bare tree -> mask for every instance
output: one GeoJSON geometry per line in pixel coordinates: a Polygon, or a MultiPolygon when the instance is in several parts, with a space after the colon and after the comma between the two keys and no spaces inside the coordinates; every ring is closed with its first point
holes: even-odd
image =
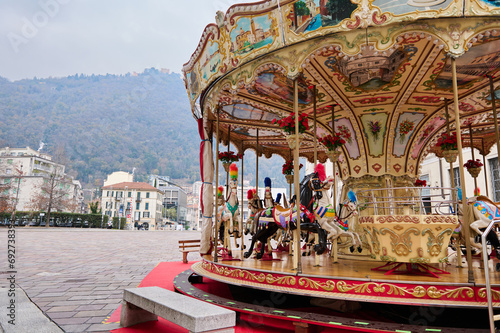
{"type": "Polygon", "coordinates": [[[43,179],[42,183],[36,186],[38,191],[34,194],[31,200],[31,208],[34,210],[43,211],[47,211],[46,220],[46,227],[49,227],[50,221],[50,215],[53,210],[60,211],[73,209],[74,202],[69,197],[69,192],[66,186],[68,182],[66,181],[63,173],[57,168],[48,177],[43,179]]]}

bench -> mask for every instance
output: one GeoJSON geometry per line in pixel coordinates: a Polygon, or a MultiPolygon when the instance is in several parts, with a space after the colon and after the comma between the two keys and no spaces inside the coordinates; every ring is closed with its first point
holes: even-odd
{"type": "Polygon", "coordinates": [[[189,252],[199,252],[200,248],[200,244],[201,240],[197,239],[199,240],[180,240],[178,241],[179,245],[179,249],[183,254],[183,263],[188,263],[187,256],[189,252]]]}
{"type": "Polygon", "coordinates": [[[158,320],[159,316],[194,333],[202,332],[219,333],[234,333],[234,327],[236,323],[236,312],[197,299],[158,287],[146,287],[142,288],[133,288],[125,289],[122,303],[120,325],[126,327],[145,322],[158,320]]]}

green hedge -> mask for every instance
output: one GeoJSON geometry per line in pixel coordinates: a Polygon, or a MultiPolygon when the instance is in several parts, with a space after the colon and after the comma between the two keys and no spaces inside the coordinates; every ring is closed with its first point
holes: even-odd
{"type": "MultiPolygon", "coordinates": [[[[51,212],[51,220],[55,222],[55,226],[62,227],[98,228],[101,228],[101,223],[103,228],[106,228],[108,216],[104,215],[104,217],[100,214],[85,214],[71,213],[51,212]]],[[[41,222],[46,223],[47,212],[41,219],[40,212],[26,212],[18,211],[15,215],[15,219],[20,226],[30,224],[33,226],[39,226],[41,222]]],[[[7,225],[11,223],[11,219],[12,213],[4,212],[0,214],[0,225],[7,225]]],[[[116,223],[116,228],[118,227],[118,223],[116,223]]]]}
{"type": "Polygon", "coordinates": [[[113,229],[118,229],[120,227],[121,231],[122,230],[125,228],[126,222],[126,218],[124,217],[121,218],[121,224],[119,224],[119,217],[114,217],[112,218],[113,224],[113,229]]]}

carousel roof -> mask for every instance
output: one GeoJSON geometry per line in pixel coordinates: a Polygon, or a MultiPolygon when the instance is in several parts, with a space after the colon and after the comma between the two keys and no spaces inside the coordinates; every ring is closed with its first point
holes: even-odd
{"type": "MultiPolygon", "coordinates": [[[[470,130],[474,147],[486,154],[496,142],[490,92],[491,76],[496,96],[500,97],[499,79],[500,51],[500,1],[402,0],[391,1],[307,0],[273,0],[231,7],[226,14],[217,13],[217,24],[208,25],[194,54],[184,68],[185,80],[194,116],[212,121],[219,117],[223,143],[231,141],[241,153],[248,149],[256,150],[267,157],[277,154],[289,159],[291,154],[282,129],[271,120],[283,118],[293,113],[293,83],[297,79],[299,111],[308,115],[310,125],[299,153],[313,161],[314,139],[332,133],[333,119],[335,132],[347,138],[339,164],[342,177],[360,177],[364,175],[417,175],[419,162],[430,152],[441,153],[434,146],[437,137],[446,130],[445,104],[449,105],[450,127],[455,130],[451,57],[456,58],[457,80],[461,129],[465,146],[470,146],[470,130]],[[317,121],[316,133],[313,124],[314,117],[317,121]]],[[[318,158],[322,162],[326,161],[325,147],[319,146],[318,158]]]]}

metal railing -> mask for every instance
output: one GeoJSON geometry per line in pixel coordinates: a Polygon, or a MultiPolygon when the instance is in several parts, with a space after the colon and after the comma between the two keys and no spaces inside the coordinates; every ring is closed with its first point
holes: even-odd
{"type": "Polygon", "coordinates": [[[429,214],[450,215],[456,215],[459,208],[459,203],[457,189],[452,188],[434,187],[395,187],[391,188],[381,188],[361,190],[356,192],[358,212],[360,216],[373,215],[425,215],[429,214]]]}
{"type": "Polygon", "coordinates": [[[500,315],[494,316],[493,311],[492,294],[491,289],[491,285],[489,277],[488,258],[489,256],[487,250],[487,242],[486,238],[491,231],[494,225],[500,223],[500,220],[493,220],[488,226],[481,236],[484,269],[486,289],[487,294],[488,312],[489,321],[490,325],[490,329],[491,333],[495,333],[495,321],[500,320],[500,315]]]}

